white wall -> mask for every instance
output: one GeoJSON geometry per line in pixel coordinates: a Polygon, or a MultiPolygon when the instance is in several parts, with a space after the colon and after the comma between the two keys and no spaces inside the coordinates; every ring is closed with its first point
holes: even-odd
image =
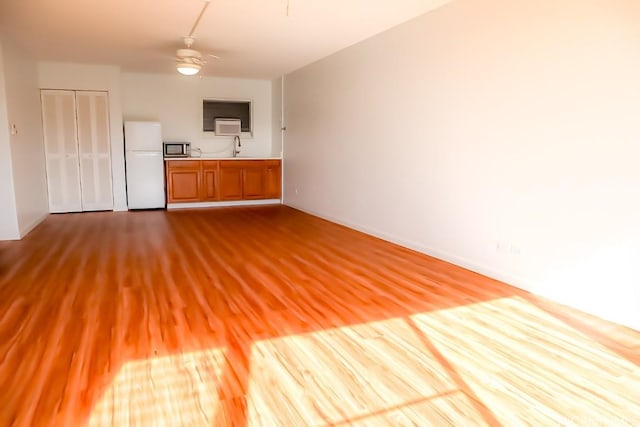
{"type": "Polygon", "coordinates": [[[15,131],[10,136],[11,156],[14,188],[16,203],[16,210],[20,237],[24,236],[48,215],[48,196],[47,191],[45,158],[42,131],[40,96],[38,81],[37,62],[24,54],[22,50],[6,39],[3,43],[7,112],[8,126],[14,126],[15,131]]]}
{"type": "Polygon", "coordinates": [[[13,171],[11,155],[10,137],[9,124],[7,112],[7,103],[5,71],[5,54],[4,41],[0,45],[0,240],[11,240],[20,238],[13,178],[13,171]]]}
{"type": "Polygon", "coordinates": [[[640,38],[640,3],[635,0],[538,0],[460,0],[299,70],[285,77],[285,203],[406,245],[610,319],[640,329],[640,38]]]}
{"type": "Polygon", "coordinates": [[[228,157],[232,155],[233,137],[215,137],[202,132],[202,98],[239,99],[252,101],[253,137],[242,136],[241,156],[271,156],[271,81],[261,80],[190,76],[183,76],[176,74],[158,74],[122,73],[123,101],[122,105],[124,120],[148,120],[161,122],[164,141],[190,141],[193,148],[201,148],[206,155],[228,157]]]}
{"type": "Polygon", "coordinates": [[[271,108],[272,114],[272,155],[279,158],[282,154],[282,133],[283,121],[282,100],[283,90],[282,77],[272,80],[272,104],[271,108]]]}
{"type": "Polygon", "coordinates": [[[127,210],[125,173],[121,91],[120,86],[120,68],[115,66],[92,65],[52,62],[40,62],[39,67],[39,82],[42,89],[92,90],[109,92],[111,152],[114,205],[115,211],[127,210]]]}

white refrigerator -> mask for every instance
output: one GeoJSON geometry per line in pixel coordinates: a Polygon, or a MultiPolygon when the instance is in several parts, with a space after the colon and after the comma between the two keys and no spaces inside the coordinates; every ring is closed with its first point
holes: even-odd
{"type": "Polygon", "coordinates": [[[160,122],[148,122],[130,121],[124,123],[126,174],[128,209],[142,209],[165,208],[165,203],[164,167],[162,135],[160,122]]]}

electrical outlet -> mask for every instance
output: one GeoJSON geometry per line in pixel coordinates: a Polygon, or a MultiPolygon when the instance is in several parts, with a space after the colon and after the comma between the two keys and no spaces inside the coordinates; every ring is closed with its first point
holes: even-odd
{"type": "Polygon", "coordinates": [[[523,251],[521,245],[513,243],[509,241],[501,240],[497,240],[495,246],[495,251],[509,257],[516,257],[521,256],[523,251]]]}

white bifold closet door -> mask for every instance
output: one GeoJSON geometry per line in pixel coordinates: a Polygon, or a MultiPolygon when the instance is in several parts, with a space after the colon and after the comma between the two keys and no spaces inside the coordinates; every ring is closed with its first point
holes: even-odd
{"type": "Polygon", "coordinates": [[[81,188],[83,211],[112,210],[113,206],[111,167],[108,98],[107,92],[76,92],[76,104],[81,188]]]}
{"type": "Polygon", "coordinates": [[[82,210],[76,116],[76,106],[75,91],[61,91],[47,90],[41,92],[42,106],[43,128],[45,148],[49,205],[50,212],[78,212],[82,210]]]}
{"type": "Polygon", "coordinates": [[[50,212],[72,212],[102,210],[111,210],[113,206],[108,105],[108,94],[104,92],[57,90],[41,90],[42,110],[50,212]]]}

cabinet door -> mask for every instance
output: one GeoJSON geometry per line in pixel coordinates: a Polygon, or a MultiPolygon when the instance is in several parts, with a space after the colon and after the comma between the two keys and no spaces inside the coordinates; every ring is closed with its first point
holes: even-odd
{"type": "Polygon", "coordinates": [[[184,162],[168,162],[167,169],[168,202],[172,203],[189,202],[199,202],[201,191],[201,170],[199,161],[184,161],[185,164],[175,167],[170,164],[175,163],[179,164],[184,162]]]}
{"type": "Polygon", "coordinates": [[[265,170],[265,197],[269,199],[281,199],[281,168],[279,160],[278,163],[268,164],[265,170]]]}
{"type": "Polygon", "coordinates": [[[205,201],[214,201],[219,200],[218,191],[218,161],[202,161],[203,179],[203,192],[202,199],[205,201]]]}
{"type": "Polygon", "coordinates": [[[259,161],[255,164],[245,167],[243,171],[243,199],[265,199],[265,166],[259,161]]]}
{"type": "Polygon", "coordinates": [[[113,206],[110,147],[109,116],[108,94],[103,92],[78,91],[76,95],[76,105],[80,175],[83,211],[112,210],[113,206]]]}
{"type": "Polygon", "coordinates": [[[219,173],[220,179],[220,183],[219,190],[220,200],[241,200],[243,195],[242,186],[243,181],[242,176],[243,168],[235,164],[235,161],[225,161],[220,163],[219,173]]]}
{"type": "Polygon", "coordinates": [[[49,212],[78,212],[83,210],[81,194],[76,118],[76,110],[75,93],[71,91],[49,90],[41,90],[41,96],[43,127],[49,201],[49,212]]]}

